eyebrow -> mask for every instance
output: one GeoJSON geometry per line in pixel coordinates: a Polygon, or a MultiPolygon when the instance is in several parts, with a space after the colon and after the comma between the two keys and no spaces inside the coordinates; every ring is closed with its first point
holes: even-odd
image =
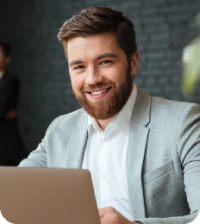
{"type": "Polygon", "coordinates": [[[107,57],[112,57],[117,58],[117,56],[115,54],[111,53],[105,53],[101,55],[96,58],[97,60],[107,57]]]}
{"type": "Polygon", "coordinates": [[[75,61],[71,61],[69,64],[69,67],[74,65],[83,63],[83,61],[79,60],[73,60],[75,61]]]}
{"type": "MultiPolygon", "coordinates": [[[[108,57],[117,58],[117,56],[115,54],[111,53],[105,53],[101,55],[100,55],[94,59],[97,60],[108,57]]],[[[71,61],[69,64],[69,67],[74,65],[84,63],[83,61],[79,60],[73,60],[75,61],[71,61]]]]}

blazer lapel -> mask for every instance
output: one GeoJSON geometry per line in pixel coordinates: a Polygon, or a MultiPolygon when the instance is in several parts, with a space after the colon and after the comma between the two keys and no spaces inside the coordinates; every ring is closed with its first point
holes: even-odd
{"type": "Polygon", "coordinates": [[[128,149],[127,158],[127,172],[128,188],[128,192],[130,200],[130,205],[132,210],[132,214],[134,219],[146,217],[145,210],[142,177],[143,163],[146,147],[148,136],[149,130],[146,126],[149,122],[149,118],[151,102],[151,97],[137,86],[137,97],[132,116],[130,127],[130,132],[128,149]]]}
{"type": "Polygon", "coordinates": [[[82,117],[76,127],[71,136],[70,142],[69,142],[67,150],[67,167],[70,168],[77,168],[81,169],[82,165],[83,155],[84,157],[84,151],[87,141],[87,115],[84,111],[84,113],[82,117]]]}

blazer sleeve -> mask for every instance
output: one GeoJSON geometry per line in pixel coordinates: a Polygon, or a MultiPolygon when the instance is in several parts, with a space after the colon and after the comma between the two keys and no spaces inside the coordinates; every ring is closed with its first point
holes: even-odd
{"type": "MultiPolygon", "coordinates": [[[[137,220],[138,221],[144,224],[189,224],[193,221],[194,221],[198,214],[198,212],[195,212],[195,213],[185,216],[176,217],[162,218],[149,218],[137,220]]],[[[198,223],[193,223],[196,224],[198,223]]]]}
{"type": "Polygon", "coordinates": [[[39,145],[38,145],[37,149],[33,151],[29,154],[28,158],[25,159],[20,162],[19,167],[47,167],[47,154],[45,144],[45,137],[39,145]]]}
{"type": "Polygon", "coordinates": [[[137,220],[145,224],[185,224],[190,222],[194,220],[200,210],[200,106],[193,104],[189,104],[183,112],[181,117],[179,118],[179,122],[177,127],[176,138],[177,152],[183,171],[184,185],[188,203],[190,208],[190,214],[185,216],[164,218],[149,218],[137,220]]]}
{"type": "Polygon", "coordinates": [[[32,151],[29,155],[28,158],[25,159],[20,162],[19,167],[48,167],[48,148],[46,142],[48,141],[50,130],[51,132],[52,127],[56,122],[58,118],[55,118],[49,126],[44,137],[41,142],[38,146],[36,150],[32,151]]]}

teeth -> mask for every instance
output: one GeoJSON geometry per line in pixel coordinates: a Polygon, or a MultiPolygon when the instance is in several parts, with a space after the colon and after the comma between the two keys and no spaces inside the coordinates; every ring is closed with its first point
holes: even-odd
{"type": "Polygon", "coordinates": [[[99,95],[107,91],[107,89],[103,89],[105,90],[102,90],[91,92],[92,95],[99,95]]]}

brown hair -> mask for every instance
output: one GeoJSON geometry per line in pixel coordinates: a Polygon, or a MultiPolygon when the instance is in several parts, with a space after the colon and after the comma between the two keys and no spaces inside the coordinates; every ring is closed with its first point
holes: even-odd
{"type": "Polygon", "coordinates": [[[84,37],[91,35],[107,32],[112,32],[116,34],[117,39],[119,46],[125,53],[128,59],[129,60],[137,48],[136,41],[136,37],[133,24],[131,20],[124,16],[123,13],[106,7],[94,7],[96,6],[87,8],[76,14],[70,19],[66,21],[60,29],[58,35],[57,34],[58,40],[62,42],[66,54],[67,41],[72,38],[81,36],[84,37]]]}

